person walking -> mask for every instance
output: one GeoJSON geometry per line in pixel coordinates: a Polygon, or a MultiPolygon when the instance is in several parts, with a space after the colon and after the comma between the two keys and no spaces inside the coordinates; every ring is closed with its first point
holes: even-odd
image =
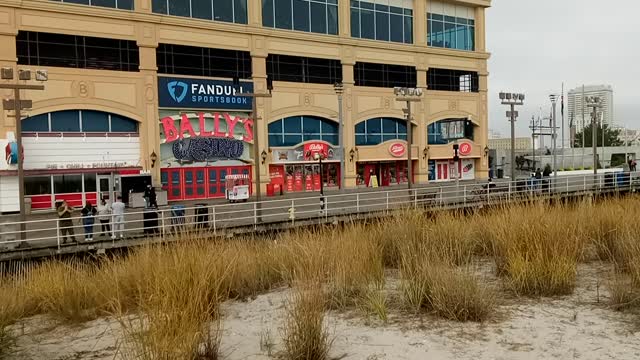
{"type": "Polygon", "coordinates": [[[68,204],[64,199],[57,208],[57,213],[59,217],[59,224],[60,234],[63,238],[62,244],[65,244],[67,241],[67,236],[69,236],[72,242],[77,242],[74,232],[73,227],[73,223],[71,217],[72,212],[73,208],[68,206],[68,204]]]}
{"type": "Polygon", "coordinates": [[[115,202],[111,206],[113,217],[113,229],[112,240],[117,238],[115,237],[124,238],[123,232],[124,230],[124,226],[125,218],[124,220],[125,205],[122,201],[122,197],[118,196],[115,202]]]}
{"type": "Polygon", "coordinates": [[[107,203],[105,199],[102,199],[100,204],[99,204],[97,209],[98,213],[98,217],[101,225],[101,235],[105,235],[108,237],[112,237],[110,222],[111,224],[111,208],[107,203]]]}
{"type": "Polygon", "coordinates": [[[146,199],[146,203],[149,208],[153,207],[158,210],[157,200],[157,196],[155,192],[155,189],[151,186],[153,185],[147,185],[147,187],[144,193],[144,198],[146,199]]]}
{"type": "Polygon", "coordinates": [[[88,201],[85,206],[81,211],[83,224],[85,233],[85,241],[93,241],[93,236],[95,220],[95,216],[97,212],[96,208],[88,201]]]}

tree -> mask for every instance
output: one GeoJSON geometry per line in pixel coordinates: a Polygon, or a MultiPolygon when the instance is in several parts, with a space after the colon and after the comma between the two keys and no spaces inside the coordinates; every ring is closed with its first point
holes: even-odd
{"type": "MultiPolygon", "coordinates": [[[[621,146],[625,144],[619,139],[620,130],[614,129],[609,128],[609,126],[605,124],[604,127],[604,146],[621,146]]],[[[579,148],[582,147],[582,138],[584,135],[584,146],[588,148],[592,146],[592,125],[590,124],[580,132],[575,135],[574,146],[579,148]]],[[[603,139],[602,134],[602,126],[598,125],[596,126],[597,134],[597,138],[596,145],[601,148],[603,139]]]]}

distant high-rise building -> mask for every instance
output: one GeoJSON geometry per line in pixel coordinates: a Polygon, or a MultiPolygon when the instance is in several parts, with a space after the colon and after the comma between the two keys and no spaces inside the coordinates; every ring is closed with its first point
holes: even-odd
{"type": "Polygon", "coordinates": [[[584,108],[584,101],[583,97],[594,96],[599,96],[602,100],[603,106],[600,110],[600,115],[605,124],[610,127],[614,125],[614,117],[613,90],[611,86],[607,85],[590,85],[582,87],[581,86],[571,90],[568,93],[565,114],[569,122],[573,121],[576,128],[576,133],[582,131],[583,128],[591,123],[591,114],[592,110],[588,106],[584,108]]]}

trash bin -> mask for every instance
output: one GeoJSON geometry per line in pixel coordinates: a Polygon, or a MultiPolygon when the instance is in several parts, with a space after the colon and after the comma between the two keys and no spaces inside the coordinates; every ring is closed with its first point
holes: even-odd
{"type": "Polygon", "coordinates": [[[196,204],[195,211],[195,224],[196,228],[204,228],[208,227],[209,218],[209,214],[207,205],[205,204],[196,204]]]}
{"type": "Polygon", "coordinates": [[[274,196],[274,185],[270,183],[269,182],[266,186],[266,192],[268,197],[270,197],[274,196]]]}
{"type": "Polygon", "coordinates": [[[155,234],[159,233],[158,214],[156,210],[149,208],[145,208],[143,211],[143,233],[146,235],[151,234],[155,234]]]}

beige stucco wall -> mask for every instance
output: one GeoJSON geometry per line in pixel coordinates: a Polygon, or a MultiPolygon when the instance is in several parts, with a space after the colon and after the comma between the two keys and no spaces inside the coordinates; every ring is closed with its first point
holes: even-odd
{"type": "MultiPolygon", "coordinates": [[[[468,117],[477,125],[472,157],[478,158],[476,177],[486,176],[487,162],[483,150],[487,143],[487,61],[489,54],[485,52],[484,29],[484,7],[491,5],[489,0],[454,1],[476,6],[476,42],[478,51],[468,52],[426,47],[425,39],[426,27],[426,10],[429,0],[417,1],[414,5],[414,45],[355,39],[349,36],[349,1],[340,1],[339,16],[339,36],[333,36],[262,28],[260,1],[249,1],[249,25],[241,25],[151,14],[151,0],[136,0],[136,11],[132,12],[60,3],[43,0],[5,0],[0,6],[0,66],[16,67],[15,36],[19,30],[50,32],[134,40],[140,45],[140,72],[119,72],[77,69],[49,68],[49,79],[45,91],[24,93],[23,97],[32,99],[35,103],[30,115],[65,109],[96,109],[126,116],[141,122],[141,159],[148,159],[151,152],[159,153],[159,138],[155,47],[162,42],[207,47],[250,51],[252,55],[253,78],[256,92],[266,92],[266,56],[271,53],[338,59],[343,63],[345,154],[355,147],[354,125],[369,118],[385,116],[403,119],[403,103],[396,102],[392,89],[361,87],[354,87],[353,66],[358,61],[417,66],[418,86],[426,87],[426,71],[431,67],[478,71],[480,78],[480,93],[461,93],[426,91],[422,102],[412,104],[414,124],[414,157],[419,161],[415,179],[420,182],[427,181],[427,160],[451,157],[451,146],[428,146],[426,130],[429,123],[448,117],[468,117]],[[421,154],[427,146],[429,153],[428,159],[421,154]]],[[[258,98],[258,121],[256,127],[260,150],[267,149],[267,126],[269,122],[293,115],[317,115],[334,121],[338,120],[338,100],[332,85],[323,85],[274,82],[273,98],[258,98]]],[[[0,115],[0,138],[5,138],[8,131],[15,131],[15,121],[10,112],[2,111],[0,115]]],[[[380,157],[387,149],[382,146],[377,149],[359,149],[359,159],[380,157]]],[[[351,165],[347,158],[347,186],[355,186],[355,160],[351,165]]],[[[150,169],[150,161],[143,161],[143,169],[151,170],[155,181],[159,182],[159,166],[150,169]]],[[[269,158],[261,168],[262,183],[268,182],[269,158]]],[[[10,92],[0,91],[1,95],[9,97],[10,92]]]]}

